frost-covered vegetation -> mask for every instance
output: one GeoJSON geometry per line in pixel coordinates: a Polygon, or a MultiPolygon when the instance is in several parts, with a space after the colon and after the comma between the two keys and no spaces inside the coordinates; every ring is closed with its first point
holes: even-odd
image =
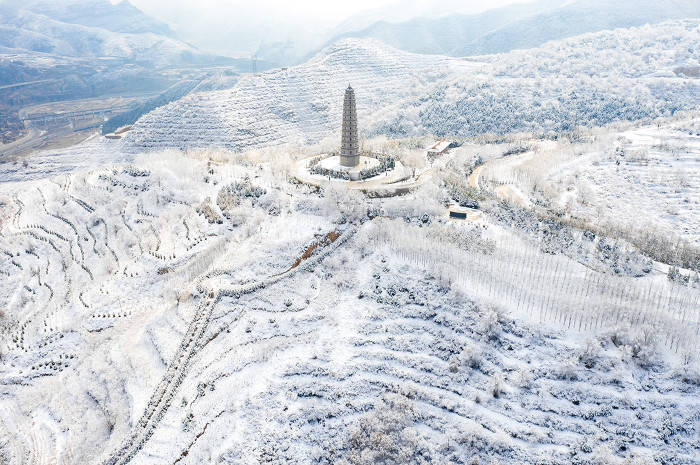
{"type": "Polygon", "coordinates": [[[697,130],[697,117],[686,116],[640,128],[612,128],[581,132],[555,142],[540,143],[530,151],[514,158],[503,158],[488,165],[479,175],[480,185],[488,190],[515,193],[521,204],[531,204],[535,210],[552,213],[560,221],[607,236],[625,238],[647,255],[661,262],[696,271],[700,271],[700,218],[697,213],[700,208],[700,137],[697,130]]]}
{"type": "Polygon", "coordinates": [[[373,199],[338,186],[317,189],[293,182],[287,172],[296,153],[273,149],[239,154],[217,151],[150,153],[119,164],[101,166],[0,186],[2,327],[0,450],[10,463],[148,463],[490,463],[592,463],[693,463],[700,373],[698,366],[699,291],[688,281],[673,279],[631,244],[544,219],[516,204],[502,203],[490,189],[480,187],[482,218],[474,222],[449,221],[443,203],[457,189],[444,181],[485,171],[505,152],[508,160],[523,156],[522,141],[509,144],[463,147],[435,162],[435,174],[419,189],[401,198],[373,199]]]}
{"type": "Polygon", "coordinates": [[[694,63],[697,59],[696,45],[700,37],[700,24],[693,20],[588,34],[547,44],[537,49],[479,58],[490,64],[487,74],[462,74],[434,84],[411,102],[402,102],[390,110],[392,117],[376,126],[376,133],[389,134],[401,137],[424,132],[440,135],[458,135],[471,136],[487,133],[504,134],[523,131],[539,133],[570,131],[579,126],[599,126],[622,120],[633,121],[671,115],[678,111],[696,108],[699,102],[697,80],[677,77],[672,70],[679,63],[694,63]]]}
{"type": "MultiPolygon", "coordinates": [[[[697,443],[700,412],[700,263],[698,259],[698,109],[645,123],[619,123],[602,128],[564,127],[560,122],[512,125],[518,108],[507,103],[527,81],[571,83],[562,60],[588,62],[602,99],[618,85],[630,90],[620,103],[595,107],[606,117],[585,124],[654,117],[698,104],[692,99],[675,108],[677,95],[655,94],[660,79],[692,86],[688,79],[648,76],[652,68],[675,66],[692,53],[698,22],[688,21],[581,37],[531,51],[542,60],[528,63],[524,51],[474,62],[397,53],[374,42],[343,41],[299,68],[247,76],[232,90],[194,94],[149,113],[122,142],[97,138],[75,147],[38,154],[0,169],[0,326],[0,463],[203,464],[409,464],[699,464],[697,443]],[[482,116],[504,126],[482,126],[477,137],[456,141],[448,152],[429,159],[424,149],[434,142],[427,136],[362,138],[363,150],[390,154],[414,173],[416,181],[391,198],[371,198],[338,179],[307,186],[293,175],[299,160],[313,153],[331,153],[339,141],[325,138],[336,124],[347,76],[356,78],[361,113],[379,124],[404,111],[405,133],[418,134],[439,121],[414,119],[436,102],[456,120],[454,101],[469,93],[461,86],[478,71],[504,90],[482,116]],[[620,65],[609,77],[592,57],[609,48],[620,65]],[[639,98],[644,110],[629,117],[627,100],[639,98]],[[233,149],[160,150],[174,144],[181,148],[223,145],[233,149]],[[445,93],[416,100],[419,91],[442,88],[445,93]],[[467,219],[450,219],[450,209],[459,209],[467,219]]],[[[558,94],[547,84],[542,91],[555,96],[526,117],[536,122],[553,107],[570,108],[574,93],[558,94]]],[[[572,125],[586,112],[587,104],[570,114],[572,125]]],[[[572,68],[575,81],[590,68],[572,68]]]]}
{"type": "Polygon", "coordinates": [[[685,20],[583,35],[546,44],[537,49],[466,59],[405,53],[370,39],[344,39],[330,46],[302,65],[244,77],[231,90],[200,92],[161,108],[143,117],[124,141],[124,149],[131,151],[168,147],[185,148],[216,146],[237,150],[270,145],[315,143],[330,135],[338,137],[343,89],[349,80],[356,90],[360,127],[370,136],[404,137],[427,134],[468,136],[529,131],[543,135],[573,130],[579,126],[598,126],[621,120],[637,121],[672,115],[680,110],[694,109],[698,104],[698,81],[673,71],[676,67],[696,64],[700,27],[698,20],[685,20]]]}

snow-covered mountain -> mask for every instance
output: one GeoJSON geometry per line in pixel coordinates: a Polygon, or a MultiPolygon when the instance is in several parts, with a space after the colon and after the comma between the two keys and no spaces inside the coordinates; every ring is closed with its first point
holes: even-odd
{"type": "Polygon", "coordinates": [[[61,22],[99,28],[118,33],[150,33],[173,37],[174,33],[168,24],[146,14],[126,0],[121,0],[115,3],[108,0],[63,0],[59,1],[43,0],[9,0],[9,4],[44,15],[61,22]]]}
{"type": "Polygon", "coordinates": [[[477,61],[403,52],[371,39],[344,39],[327,48],[303,65],[245,77],[231,90],[194,94],[144,116],[124,140],[126,149],[136,151],[146,148],[222,146],[236,150],[267,145],[317,142],[339,130],[342,91],[349,81],[356,90],[360,124],[366,134],[411,135],[427,134],[471,135],[490,132],[505,133],[515,130],[558,131],[619,120],[634,120],[665,115],[698,106],[698,80],[674,74],[675,67],[684,65],[697,66],[696,45],[700,39],[700,20],[686,20],[641,27],[588,34],[547,44],[537,49],[484,57],[477,61]]]}
{"type": "Polygon", "coordinates": [[[700,18],[700,3],[692,0],[580,0],[569,2],[559,8],[510,23],[486,34],[476,40],[456,48],[449,54],[457,56],[464,56],[505,52],[516,49],[525,49],[538,46],[548,41],[560,39],[586,33],[618,28],[626,28],[676,19],[700,18]]]}
{"type": "MultiPolygon", "coordinates": [[[[208,54],[176,38],[167,25],[145,14],[126,1],[114,5],[108,0],[74,0],[58,1],[36,0],[0,2],[0,137],[2,141],[15,141],[28,127],[22,123],[20,113],[23,109],[37,104],[121,95],[146,99],[181,81],[207,79],[216,73],[233,77],[238,70],[249,70],[249,60],[237,60],[208,54]]],[[[260,62],[261,69],[267,64],[260,62]]]]}
{"type": "Polygon", "coordinates": [[[477,73],[482,65],[442,56],[421,55],[402,52],[370,39],[345,39],[327,48],[303,65],[242,77],[234,88],[221,91],[195,93],[143,116],[124,140],[126,148],[139,151],[145,148],[168,147],[190,148],[217,146],[240,150],[250,147],[290,143],[315,143],[339,127],[342,97],[345,88],[350,83],[356,90],[360,118],[367,118],[371,113],[416,93],[428,83],[455,73],[477,73]]]}
{"type": "MultiPolygon", "coordinates": [[[[122,3],[134,23],[108,24],[67,7],[29,1],[4,8],[0,71],[0,107],[36,105],[31,99],[65,99],[42,107],[57,115],[87,95],[154,90],[160,77],[180,82],[102,126],[109,138],[95,134],[66,149],[44,144],[51,127],[36,125],[25,138],[37,137],[41,148],[15,159],[0,158],[0,465],[290,465],[699,465],[700,363],[700,19],[688,19],[583,34],[525,50],[468,58],[410,53],[371,38],[342,38],[299,66],[240,76],[221,68],[203,82],[196,66],[156,68],[151,63],[172,63],[187,47],[122,3]],[[396,170],[362,182],[302,177],[321,150],[338,146],[343,92],[349,83],[356,89],[362,149],[396,156],[396,170]],[[435,141],[426,134],[445,134],[457,143],[435,158],[425,151],[435,141]]],[[[103,18],[110,18],[112,6],[101,2],[103,18]]]]}
{"type": "Polygon", "coordinates": [[[380,21],[360,30],[346,31],[334,37],[331,42],[343,37],[368,37],[377,39],[402,50],[421,53],[437,53],[455,56],[471,56],[506,52],[511,50],[537,47],[546,42],[590,32],[652,24],[671,19],[700,18],[700,3],[690,0],[575,0],[566,2],[546,0],[532,3],[516,4],[475,15],[452,14],[439,18],[427,18],[421,17],[402,22],[392,22],[380,21]]]}
{"type": "Polygon", "coordinates": [[[14,1],[0,6],[0,46],[10,50],[86,58],[91,57],[115,57],[133,61],[146,62],[161,66],[211,60],[209,56],[194,47],[174,38],[168,26],[146,15],[125,1],[114,6],[107,0],[74,0],[68,3],[41,1],[22,3],[14,1]]]}
{"type": "Polygon", "coordinates": [[[513,4],[505,7],[492,9],[473,15],[460,14],[458,5],[440,3],[440,9],[430,8],[431,15],[416,3],[409,0],[399,0],[392,4],[358,13],[337,25],[328,31],[320,32],[307,31],[305,36],[294,35],[284,40],[262,40],[256,52],[258,56],[281,65],[298,64],[307,60],[324,48],[344,38],[373,38],[399,49],[416,53],[439,54],[450,55],[452,51],[498,28],[520,19],[529,17],[541,12],[550,10],[562,4],[564,0],[542,0],[535,2],[513,4]]]}
{"type": "MultiPolygon", "coordinates": [[[[503,134],[520,131],[546,132],[571,130],[578,126],[598,126],[621,120],[631,121],[670,115],[680,110],[692,110],[700,107],[700,81],[679,72],[679,67],[698,68],[697,44],[700,40],[700,20],[682,20],[633,28],[586,34],[563,40],[548,43],[539,48],[480,58],[492,65],[488,79],[465,75],[442,81],[433,86],[424,94],[385,110],[388,123],[378,125],[373,132],[404,135],[425,133],[470,136],[486,133],[503,134]]],[[[375,117],[378,123],[385,118],[375,117]]]]}

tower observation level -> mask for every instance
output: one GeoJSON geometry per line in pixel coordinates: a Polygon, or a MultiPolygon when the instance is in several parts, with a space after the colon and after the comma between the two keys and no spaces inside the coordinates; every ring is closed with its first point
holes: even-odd
{"type": "Polygon", "coordinates": [[[340,157],[340,165],[347,167],[355,167],[359,165],[358,133],[357,126],[356,106],[354,90],[349,85],[345,92],[343,108],[342,139],[340,157]]]}

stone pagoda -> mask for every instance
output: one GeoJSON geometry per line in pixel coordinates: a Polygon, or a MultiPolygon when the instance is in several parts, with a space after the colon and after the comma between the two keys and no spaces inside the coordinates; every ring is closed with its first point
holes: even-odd
{"type": "Polygon", "coordinates": [[[342,139],[340,157],[340,165],[344,167],[358,167],[360,160],[358,142],[358,135],[356,109],[354,90],[349,84],[345,92],[343,108],[342,139]]]}

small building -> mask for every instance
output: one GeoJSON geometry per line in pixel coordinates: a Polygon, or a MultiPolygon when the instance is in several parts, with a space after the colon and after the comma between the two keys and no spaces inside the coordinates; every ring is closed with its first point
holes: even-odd
{"type": "Polygon", "coordinates": [[[452,203],[448,205],[447,204],[448,216],[450,219],[461,220],[474,220],[479,216],[475,209],[457,204],[458,203],[452,203]]]}
{"type": "Polygon", "coordinates": [[[443,154],[448,150],[451,144],[443,138],[426,151],[429,158],[433,158],[443,154]]]}

